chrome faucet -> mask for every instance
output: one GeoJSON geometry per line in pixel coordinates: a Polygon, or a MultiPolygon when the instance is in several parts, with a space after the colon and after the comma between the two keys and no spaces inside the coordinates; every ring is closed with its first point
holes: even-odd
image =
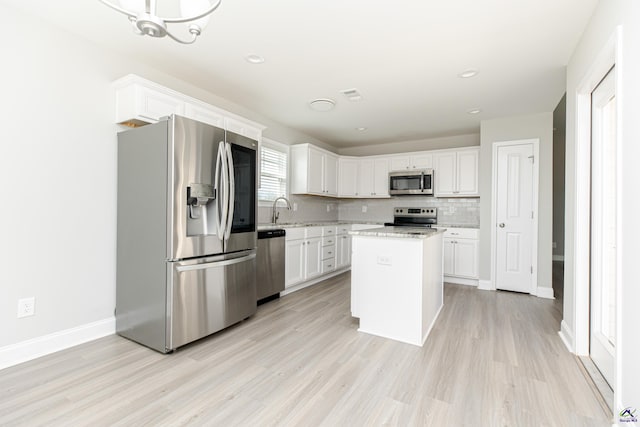
{"type": "Polygon", "coordinates": [[[289,200],[285,197],[281,196],[281,197],[276,198],[273,203],[272,210],[272,223],[275,225],[279,217],[279,214],[276,209],[276,205],[279,200],[283,200],[286,202],[288,211],[289,210],[291,210],[291,205],[289,200]]]}

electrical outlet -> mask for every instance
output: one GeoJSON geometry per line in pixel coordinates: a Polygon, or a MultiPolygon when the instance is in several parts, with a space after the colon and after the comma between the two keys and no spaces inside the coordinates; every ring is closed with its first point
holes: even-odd
{"type": "Polygon", "coordinates": [[[368,206],[364,205],[362,207],[362,213],[366,213],[367,211],[367,207],[368,206]]]}
{"type": "Polygon", "coordinates": [[[381,265],[386,265],[391,266],[392,264],[392,258],[389,256],[378,256],[377,259],[377,263],[381,265]]]}
{"type": "Polygon", "coordinates": [[[298,205],[295,201],[293,204],[293,211],[297,211],[298,209],[298,205]]]}
{"type": "Polygon", "coordinates": [[[552,242],[552,248],[555,248],[553,249],[557,248],[557,243],[556,242],[552,242]]]}
{"type": "Polygon", "coordinates": [[[35,297],[30,297],[28,298],[23,298],[18,300],[18,304],[17,317],[21,318],[35,315],[35,297]]]}
{"type": "Polygon", "coordinates": [[[326,211],[329,212],[331,211],[331,205],[326,205],[326,211]]]}

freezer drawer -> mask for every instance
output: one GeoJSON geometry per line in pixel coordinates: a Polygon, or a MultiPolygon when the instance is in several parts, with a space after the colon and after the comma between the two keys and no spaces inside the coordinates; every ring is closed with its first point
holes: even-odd
{"type": "Polygon", "coordinates": [[[170,263],[171,279],[169,301],[172,309],[169,318],[168,343],[169,349],[174,349],[227,327],[248,317],[256,312],[256,250],[251,250],[220,256],[170,263]]]}

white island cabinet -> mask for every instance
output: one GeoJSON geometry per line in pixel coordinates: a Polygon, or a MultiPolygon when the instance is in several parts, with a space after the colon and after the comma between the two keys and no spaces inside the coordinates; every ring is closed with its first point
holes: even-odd
{"type": "Polygon", "coordinates": [[[353,316],[359,318],[359,331],[419,346],[423,345],[443,305],[443,230],[402,227],[384,227],[374,229],[350,232],[352,239],[351,311],[353,316]]]}

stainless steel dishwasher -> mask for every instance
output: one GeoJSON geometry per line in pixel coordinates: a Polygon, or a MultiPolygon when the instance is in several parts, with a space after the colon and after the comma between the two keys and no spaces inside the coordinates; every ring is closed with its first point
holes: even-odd
{"type": "Polygon", "coordinates": [[[258,231],[256,273],[257,300],[259,304],[278,298],[280,292],[284,290],[285,286],[285,230],[281,229],[258,231]]]}

